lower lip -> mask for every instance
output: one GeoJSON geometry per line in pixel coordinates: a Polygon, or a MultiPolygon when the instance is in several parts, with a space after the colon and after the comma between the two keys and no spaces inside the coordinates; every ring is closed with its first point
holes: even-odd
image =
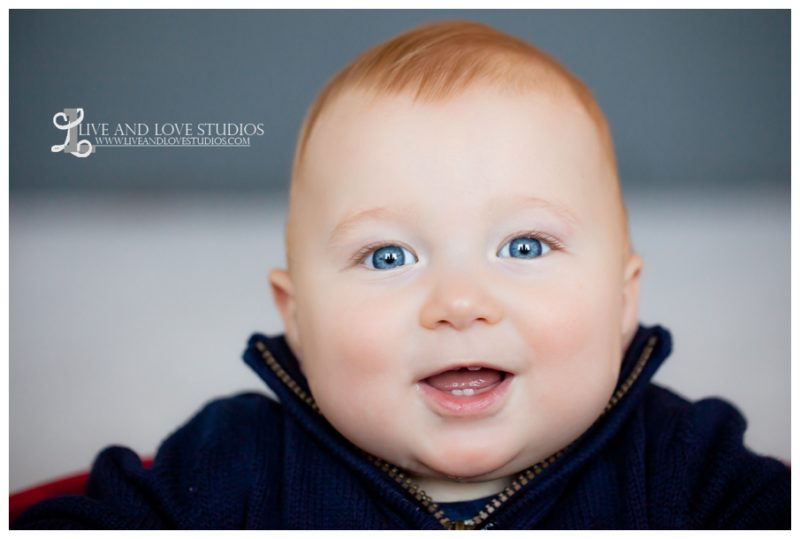
{"type": "Polygon", "coordinates": [[[491,414],[499,408],[505,399],[514,376],[506,372],[504,379],[491,388],[478,394],[466,396],[455,396],[448,392],[442,391],[423,381],[419,382],[418,385],[428,401],[436,411],[443,415],[457,416],[461,417],[485,415],[491,414]]]}

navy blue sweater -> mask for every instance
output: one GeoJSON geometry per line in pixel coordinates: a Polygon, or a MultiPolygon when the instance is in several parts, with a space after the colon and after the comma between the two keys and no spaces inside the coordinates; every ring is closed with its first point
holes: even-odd
{"type": "Polygon", "coordinates": [[[318,411],[305,380],[283,337],[252,336],[243,358],[279,397],[281,405],[260,393],[243,393],[211,402],[161,444],[150,469],[145,469],[137,455],[126,447],[112,446],[102,450],[93,464],[86,495],[50,499],[30,508],[12,524],[12,528],[106,528],[129,529],[170,528],[210,529],[247,528],[291,529],[472,528],[517,529],[540,528],[790,528],[790,472],[780,461],[753,454],[743,446],[744,419],[732,405],[715,398],[692,403],[649,381],[671,350],[671,336],[663,327],[640,327],[624,358],[618,385],[603,415],[577,440],[558,453],[522,472],[511,486],[463,521],[449,518],[446,506],[440,507],[393,466],[361,451],[337,433],[318,411]]]}

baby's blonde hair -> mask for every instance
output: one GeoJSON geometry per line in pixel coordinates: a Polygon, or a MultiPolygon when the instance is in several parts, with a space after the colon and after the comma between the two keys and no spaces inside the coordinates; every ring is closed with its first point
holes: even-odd
{"type": "Polygon", "coordinates": [[[307,112],[298,138],[291,177],[295,177],[304,157],[306,146],[321,112],[345,90],[356,88],[386,95],[414,92],[416,100],[432,102],[449,99],[477,82],[484,82],[500,89],[521,92],[534,90],[557,96],[573,97],[583,106],[595,123],[610,164],[616,176],[616,165],[611,134],[605,116],[587,87],[553,58],[529,43],[498,31],[484,24],[471,21],[441,21],[418,26],[365,51],[327,82],[307,112]]]}
{"type": "Polygon", "coordinates": [[[418,26],[365,51],[328,81],[308,110],[299,133],[293,161],[290,194],[290,215],[286,233],[287,256],[291,267],[291,231],[293,227],[291,207],[307,146],[320,115],[337,97],[347,90],[358,89],[376,96],[413,93],[415,100],[434,102],[454,97],[476,83],[484,83],[499,90],[520,94],[533,91],[560,99],[573,100],[583,107],[595,124],[613,181],[611,186],[620,202],[619,217],[626,253],[630,247],[626,213],[620,187],[612,138],[606,118],[588,88],[556,60],[529,43],[496,30],[487,25],[471,21],[441,21],[418,26]]]}

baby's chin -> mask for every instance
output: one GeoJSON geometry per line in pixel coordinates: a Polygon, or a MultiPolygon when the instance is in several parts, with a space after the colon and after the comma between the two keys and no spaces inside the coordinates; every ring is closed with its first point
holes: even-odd
{"type": "Polygon", "coordinates": [[[514,453],[498,451],[492,452],[482,451],[478,453],[463,451],[449,451],[427,458],[416,460],[409,467],[411,472],[421,477],[450,480],[460,482],[476,482],[494,480],[518,473],[526,468],[520,453],[514,453]]]}

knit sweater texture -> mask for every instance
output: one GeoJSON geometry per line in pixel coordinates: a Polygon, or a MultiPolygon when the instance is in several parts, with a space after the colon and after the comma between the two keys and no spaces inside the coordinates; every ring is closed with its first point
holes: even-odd
{"type": "Polygon", "coordinates": [[[322,416],[284,336],[252,335],[243,358],[279,397],[279,403],[260,393],[245,392],[212,401],[161,443],[151,468],[145,468],[137,454],[123,446],[109,446],[99,453],[93,464],[85,496],[56,497],[31,507],[12,524],[12,528],[72,529],[430,529],[453,528],[510,529],[648,529],[729,528],[784,529],[790,528],[790,470],[781,461],[752,453],[742,444],[746,421],[733,405],[714,397],[692,403],[650,380],[671,350],[671,336],[665,328],[640,326],[624,357],[616,390],[606,410],[582,436],[555,455],[519,474],[514,483],[468,520],[452,519],[397,468],[360,450],[338,433],[322,416]]]}

